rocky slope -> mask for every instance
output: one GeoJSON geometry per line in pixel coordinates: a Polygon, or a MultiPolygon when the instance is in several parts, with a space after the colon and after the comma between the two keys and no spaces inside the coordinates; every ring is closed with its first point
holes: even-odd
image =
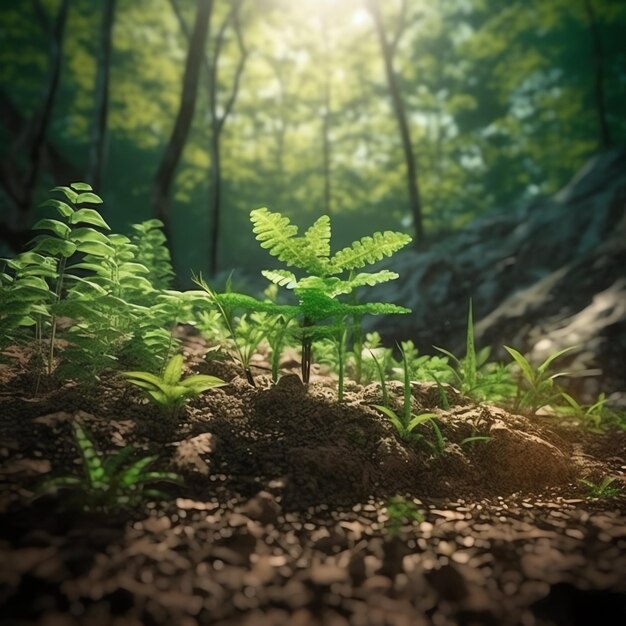
{"type": "MultiPolygon", "coordinates": [[[[474,222],[461,232],[423,252],[403,251],[385,265],[400,274],[400,279],[377,290],[377,299],[398,302],[413,309],[413,313],[395,320],[392,325],[382,319],[373,321],[378,330],[389,339],[411,337],[422,350],[429,352],[433,344],[445,346],[462,355],[468,301],[472,297],[478,341],[482,345],[513,345],[538,360],[563,347],[577,344],[581,348],[568,364],[568,369],[590,370],[593,375],[578,378],[574,389],[589,397],[601,390],[616,392],[614,400],[624,399],[626,362],[626,151],[621,149],[592,158],[568,185],[553,196],[519,208],[491,214],[474,222]]],[[[495,354],[504,359],[504,351],[495,354]]]]}

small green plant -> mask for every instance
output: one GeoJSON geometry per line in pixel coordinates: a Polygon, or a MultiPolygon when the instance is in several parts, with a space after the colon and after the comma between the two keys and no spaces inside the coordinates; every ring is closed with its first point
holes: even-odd
{"type": "Polygon", "coordinates": [[[163,222],[157,219],[152,219],[133,225],[134,234],[131,241],[136,247],[136,260],[148,269],[147,278],[155,289],[171,289],[175,274],[172,265],[170,253],[166,244],[167,240],[163,230],[163,222]]]}
{"type": "Polygon", "coordinates": [[[358,304],[341,302],[338,298],[350,294],[359,287],[371,286],[397,278],[397,273],[386,270],[370,273],[355,271],[391,255],[407,244],[411,239],[408,235],[390,231],[374,233],[331,255],[330,247],[331,229],[329,216],[321,216],[302,236],[298,236],[298,228],[285,216],[260,208],[251,212],[254,233],[261,246],[286,265],[303,271],[305,275],[299,279],[293,272],[286,270],[265,270],[261,273],[270,281],[293,292],[298,300],[298,314],[301,330],[302,366],[302,377],[305,384],[309,381],[315,332],[310,332],[311,327],[325,323],[336,324],[340,321],[345,324],[347,316],[358,321],[364,314],[408,313],[408,309],[389,304],[379,303],[358,304]]]}
{"type": "Polygon", "coordinates": [[[139,505],[146,498],[167,499],[167,494],[147,486],[165,482],[181,484],[182,480],[179,475],[169,472],[151,471],[150,467],[156,462],[158,456],[149,456],[132,461],[133,448],[129,446],[107,457],[96,449],[92,439],[80,423],[76,420],[72,425],[75,442],[81,453],[83,476],[68,475],[49,479],[43,482],[35,494],[36,498],[58,490],[67,490],[75,493],[74,497],[70,498],[68,502],[69,507],[77,506],[83,510],[93,512],[110,512],[139,505]]]}
{"type": "Polygon", "coordinates": [[[183,366],[183,355],[177,354],[167,364],[161,377],[149,372],[135,371],[127,371],[122,373],[130,382],[143,390],[152,401],[159,406],[164,413],[175,418],[189,400],[197,397],[206,391],[226,385],[226,382],[216,377],[207,375],[192,375],[182,380],[183,366]]]}
{"type": "Polygon", "coordinates": [[[572,417],[584,426],[595,431],[601,431],[606,424],[613,416],[613,412],[609,410],[606,406],[608,399],[605,393],[601,393],[596,401],[589,405],[581,405],[579,402],[566,392],[561,392],[561,396],[566,402],[568,406],[556,407],[557,413],[561,415],[572,417]]]}
{"type": "Polygon", "coordinates": [[[614,484],[618,478],[614,476],[605,476],[598,484],[588,479],[579,479],[579,481],[587,490],[589,498],[596,499],[609,499],[617,497],[623,494],[623,492],[621,488],[614,484]]]}
{"type": "MultiPolygon", "coordinates": [[[[489,361],[491,349],[487,346],[477,352],[475,344],[474,333],[472,301],[469,301],[466,336],[466,356],[462,359],[458,358],[448,350],[435,346],[433,347],[451,359],[454,365],[451,370],[455,380],[451,381],[456,383],[461,391],[475,401],[481,401],[486,400],[494,402],[510,397],[514,389],[514,384],[511,378],[507,367],[489,361]]],[[[438,374],[439,380],[445,380],[442,375],[438,374]]]]}
{"type": "Polygon", "coordinates": [[[388,519],[386,525],[389,531],[393,535],[397,535],[401,530],[403,526],[416,523],[420,523],[425,520],[424,513],[414,502],[401,496],[393,496],[387,502],[386,507],[386,511],[388,519]]]}
{"type": "Polygon", "coordinates": [[[519,368],[521,376],[518,382],[518,389],[514,404],[515,411],[521,408],[534,413],[540,408],[553,403],[559,400],[561,393],[555,383],[556,378],[567,375],[567,372],[560,372],[552,373],[550,368],[554,361],[576,348],[570,347],[560,350],[547,358],[538,366],[533,366],[527,358],[514,348],[504,346],[519,368]]]}
{"type": "Polygon", "coordinates": [[[412,414],[411,405],[411,385],[410,374],[405,354],[402,352],[404,367],[403,402],[403,408],[401,416],[389,406],[381,405],[372,405],[389,419],[396,429],[401,439],[407,442],[413,442],[425,440],[423,435],[416,432],[417,427],[428,422],[433,429],[435,436],[435,443],[425,442],[438,454],[442,453],[445,445],[441,431],[435,421],[436,414],[432,413],[426,413],[418,415],[412,414]]]}

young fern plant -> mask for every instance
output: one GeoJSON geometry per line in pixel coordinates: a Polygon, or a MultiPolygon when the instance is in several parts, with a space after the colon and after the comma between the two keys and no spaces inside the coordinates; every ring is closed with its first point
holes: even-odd
{"type": "Polygon", "coordinates": [[[315,333],[310,331],[314,326],[342,322],[349,316],[356,320],[367,314],[409,313],[407,308],[384,303],[353,304],[340,301],[340,297],[349,295],[359,287],[372,286],[398,278],[398,274],[388,270],[373,272],[356,272],[360,269],[392,255],[410,242],[411,238],[403,233],[387,231],[374,233],[333,254],[330,248],[331,230],[330,217],[321,216],[302,236],[298,236],[298,229],[287,217],[260,207],[251,212],[254,233],[261,246],[285,265],[300,271],[303,275],[299,277],[288,269],[263,270],[262,274],[273,283],[291,290],[297,298],[301,338],[302,360],[302,378],[305,383],[309,382],[312,359],[312,349],[315,333]]]}
{"type": "Polygon", "coordinates": [[[168,499],[167,494],[148,486],[165,482],[181,485],[183,479],[176,473],[149,470],[158,457],[149,456],[133,461],[132,456],[134,451],[131,446],[127,446],[116,453],[107,457],[97,450],[89,434],[79,422],[75,421],[72,425],[75,442],[81,453],[83,476],[70,475],[46,479],[35,492],[35,499],[60,490],[67,490],[75,494],[68,502],[69,506],[76,505],[83,510],[91,512],[109,512],[139,505],[145,498],[168,499]]]}
{"type": "Polygon", "coordinates": [[[203,393],[212,389],[225,386],[226,382],[216,377],[208,375],[192,375],[184,379],[182,377],[184,361],[182,355],[176,354],[167,364],[161,376],[156,375],[149,372],[135,371],[128,371],[121,373],[127,378],[129,382],[142,389],[148,397],[152,401],[168,416],[174,418],[178,416],[185,405],[188,401],[199,396],[203,393]]]}
{"type": "Polygon", "coordinates": [[[34,245],[32,251],[54,260],[55,268],[54,286],[51,290],[50,315],[50,331],[46,361],[46,372],[51,375],[54,365],[54,355],[58,320],[59,314],[57,310],[62,300],[66,280],[68,259],[78,252],[89,254],[99,258],[105,257],[113,251],[106,236],[97,229],[110,230],[108,225],[96,210],[81,205],[88,204],[102,204],[102,199],[93,192],[90,185],[78,181],[67,187],[56,187],[51,191],[62,193],[67,202],[56,199],[50,199],[43,203],[41,207],[50,207],[56,210],[59,219],[44,218],[35,223],[32,229],[43,231],[30,242],[34,245]]]}

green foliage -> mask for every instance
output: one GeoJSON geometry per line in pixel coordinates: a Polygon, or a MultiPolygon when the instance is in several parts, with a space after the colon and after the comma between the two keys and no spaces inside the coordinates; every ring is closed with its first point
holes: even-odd
{"type": "Polygon", "coordinates": [[[567,374],[567,372],[559,372],[553,373],[550,368],[554,361],[577,348],[571,347],[557,351],[544,360],[539,366],[533,366],[527,358],[514,348],[503,346],[514,360],[518,367],[521,375],[518,382],[518,390],[514,405],[515,409],[525,409],[532,413],[536,412],[539,408],[553,403],[561,397],[561,393],[555,383],[556,379],[567,374]]]}
{"type": "Polygon", "coordinates": [[[386,512],[388,519],[386,525],[391,534],[395,535],[399,533],[403,526],[423,522],[425,519],[424,512],[412,501],[400,496],[393,496],[387,501],[386,508],[386,512]]]}
{"type": "Polygon", "coordinates": [[[588,497],[592,499],[611,499],[623,495],[623,489],[614,484],[618,479],[614,476],[605,476],[600,482],[596,483],[588,479],[579,479],[579,482],[587,489],[588,497]]]}
{"type": "Polygon", "coordinates": [[[558,414],[570,417],[574,419],[583,426],[597,432],[601,431],[610,423],[615,423],[615,412],[611,410],[606,406],[608,399],[604,393],[601,393],[596,401],[588,405],[582,405],[574,398],[566,392],[561,391],[560,395],[566,402],[566,406],[555,407],[558,414]]]}
{"type": "Polygon", "coordinates": [[[175,473],[149,470],[158,457],[148,456],[135,461],[132,460],[133,448],[129,446],[110,456],[106,457],[96,449],[92,439],[80,423],[76,420],[72,425],[76,445],[81,452],[83,476],[68,475],[49,479],[43,482],[34,496],[39,497],[54,491],[65,490],[76,493],[74,497],[67,501],[70,506],[76,505],[85,511],[106,513],[138,505],[145,498],[167,499],[167,495],[148,486],[165,482],[181,484],[181,478],[175,473]]]}
{"type": "MultiPolygon", "coordinates": [[[[462,359],[458,358],[448,350],[434,346],[439,351],[449,358],[455,366],[449,369],[454,378],[451,382],[457,385],[462,392],[477,402],[484,401],[497,402],[510,397],[514,390],[514,384],[507,367],[489,361],[491,349],[486,347],[477,352],[475,348],[472,303],[470,299],[468,314],[466,337],[466,356],[462,359]]],[[[445,367],[436,374],[438,381],[448,382],[445,377],[445,367]]]]}
{"type": "Polygon", "coordinates": [[[132,226],[135,233],[132,238],[132,242],[136,247],[137,251],[135,256],[138,263],[146,267],[148,271],[146,277],[155,289],[171,289],[174,273],[169,250],[166,244],[166,239],[163,229],[163,223],[157,219],[151,219],[132,226]]]}
{"type": "MultiPolygon", "coordinates": [[[[262,247],[286,265],[304,271],[305,275],[299,278],[290,270],[265,270],[261,273],[276,285],[292,290],[298,300],[298,314],[303,328],[326,323],[345,325],[349,315],[353,320],[367,314],[407,313],[407,309],[394,305],[379,303],[356,304],[340,302],[337,297],[351,293],[361,286],[372,286],[399,277],[396,273],[388,271],[353,274],[355,270],[390,256],[408,243],[411,239],[408,235],[388,231],[364,238],[331,255],[330,243],[331,233],[330,217],[321,216],[302,236],[298,236],[298,228],[283,215],[261,208],[252,211],[250,216],[256,237],[262,247]],[[348,276],[338,277],[347,272],[348,276]]],[[[312,351],[312,336],[304,332],[302,336],[302,374],[304,382],[309,381],[312,351]]]]}
{"type": "Polygon", "coordinates": [[[161,376],[142,371],[127,371],[122,373],[129,382],[142,389],[147,396],[167,415],[171,417],[177,417],[184,406],[190,400],[209,390],[226,385],[226,382],[216,377],[207,375],[192,375],[182,379],[184,361],[182,355],[178,354],[171,358],[167,364],[161,376]]]}
{"type": "Polygon", "coordinates": [[[435,444],[426,443],[439,454],[443,451],[444,444],[442,434],[435,421],[436,414],[432,413],[427,413],[416,415],[412,414],[411,401],[411,382],[406,355],[402,352],[404,371],[403,394],[403,405],[401,415],[388,406],[382,405],[372,405],[389,419],[395,428],[402,440],[408,442],[415,442],[425,440],[421,433],[416,432],[417,427],[426,423],[430,425],[435,435],[435,444]]]}

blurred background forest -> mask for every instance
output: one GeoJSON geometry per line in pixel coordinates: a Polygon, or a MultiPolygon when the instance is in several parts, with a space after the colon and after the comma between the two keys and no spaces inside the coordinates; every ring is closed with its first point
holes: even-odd
{"type": "Polygon", "coordinates": [[[267,258],[253,241],[247,216],[258,205],[284,212],[297,223],[307,224],[323,213],[332,215],[335,245],[343,245],[376,229],[406,230],[422,248],[497,208],[512,207],[553,193],[566,183],[589,157],[626,141],[626,3],[621,0],[124,0],[3,0],[0,4],[0,239],[3,253],[19,249],[28,238],[38,205],[53,185],[86,179],[105,200],[103,213],[114,229],[126,233],[129,224],[153,217],[163,218],[172,240],[174,260],[182,283],[187,284],[191,270],[214,273],[238,267],[253,269],[267,258]]]}

